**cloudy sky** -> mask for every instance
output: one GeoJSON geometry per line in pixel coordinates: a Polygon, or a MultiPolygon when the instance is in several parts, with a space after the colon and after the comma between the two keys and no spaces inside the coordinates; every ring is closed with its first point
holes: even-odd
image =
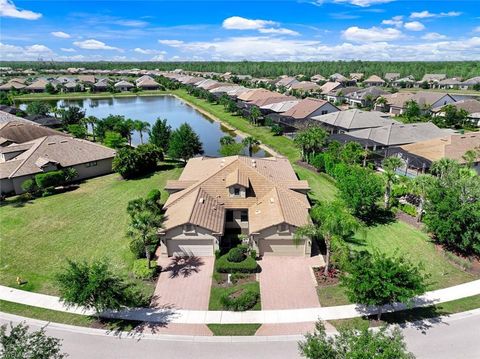
{"type": "Polygon", "coordinates": [[[102,0],[90,1],[32,0],[28,1],[0,0],[0,60],[32,60],[41,59],[70,60],[165,61],[186,60],[282,60],[286,61],[341,60],[480,60],[480,7],[477,0],[336,0],[194,1],[151,1],[102,0]]]}

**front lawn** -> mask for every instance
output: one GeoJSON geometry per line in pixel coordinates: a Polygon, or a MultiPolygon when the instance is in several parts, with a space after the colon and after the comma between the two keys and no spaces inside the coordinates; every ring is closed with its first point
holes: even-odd
{"type": "MultiPolygon", "coordinates": [[[[117,174],[113,174],[84,181],[77,190],[43,198],[39,198],[24,204],[13,203],[9,200],[0,207],[0,284],[26,290],[56,295],[54,276],[64,265],[67,258],[77,260],[83,259],[90,260],[98,258],[106,258],[119,273],[125,275],[130,273],[135,258],[129,249],[129,241],[126,237],[128,219],[126,208],[128,201],[147,194],[153,188],[162,189],[162,200],[166,200],[166,194],[163,190],[167,179],[177,179],[181,171],[181,168],[171,168],[136,180],[122,181],[117,174]],[[27,284],[19,286],[16,282],[18,276],[27,284]]],[[[153,283],[140,282],[149,292],[153,292],[153,283]]]]}
{"type": "Polygon", "coordinates": [[[208,324],[207,326],[212,332],[214,336],[253,336],[257,331],[260,328],[261,324],[208,324]]]}
{"type": "MultiPolygon", "coordinates": [[[[225,310],[222,304],[221,299],[222,295],[229,295],[239,290],[251,290],[258,293],[260,296],[260,287],[258,281],[256,281],[225,287],[216,286],[213,282],[211,289],[209,303],[209,310],[225,310]]],[[[261,310],[261,300],[260,297],[255,306],[250,310],[261,310]]]]}

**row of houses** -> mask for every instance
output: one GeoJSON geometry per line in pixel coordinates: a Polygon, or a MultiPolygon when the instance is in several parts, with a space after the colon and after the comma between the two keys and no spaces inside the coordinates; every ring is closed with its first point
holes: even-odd
{"type": "Polygon", "coordinates": [[[0,192],[2,196],[23,193],[22,183],[40,173],[68,168],[74,168],[79,175],[73,180],[78,181],[89,178],[104,175],[112,172],[112,162],[116,152],[111,149],[89,141],[75,138],[68,134],[40,125],[36,123],[0,110],[0,192]]]}
{"type": "Polygon", "coordinates": [[[9,91],[13,89],[17,91],[34,92],[32,93],[45,92],[49,84],[64,92],[79,92],[87,90],[94,92],[106,91],[112,88],[118,91],[129,91],[135,88],[146,90],[154,90],[159,89],[160,85],[150,75],[144,75],[131,82],[124,80],[115,81],[107,77],[98,78],[93,75],[80,75],[73,77],[68,77],[64,76],[60,77],[38,78],[32,81],[28,81],[24,78],[12,78],[0,86],[0,91],[9,91]]]}

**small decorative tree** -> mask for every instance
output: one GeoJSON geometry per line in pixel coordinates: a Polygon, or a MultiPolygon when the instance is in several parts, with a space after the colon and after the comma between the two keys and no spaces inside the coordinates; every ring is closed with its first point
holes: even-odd
{"type": "Polygon", "coordinates": [[[390,208],[391,188],[397,177],[396,170],[402,166],[403,162],[399,157],[395,157],[391,156],[384,159],[382,163],[382,166],[384,170],[385,189],[384,196],[384,205],[387,210],[390,208]]]}
{"type": "Polygon", "coordinates": [[[165,152],[168,150],[172,130],[170,125],[167,124],[167,120],[158,118],[155,123],[152,127],[149,136],[149,143],[153,144],[159,147],[165,152]]]}
{"type": "Polygon", "coordinates": [[[371,254],[367,252],[360,252],[349,267],[349,273],[342,275],[341,280],[341,284],[345,287],[348,298],[353,302],[368,306],[377,306],[377,320],[381,320],[382,306],[398,302],[407,304],[414,297],[422,294],[426,291],[425,275],[421,274],[421,268],[411,263],[403,257],[389,256],[375,252],[371,254]]]}
{"type": "Polygon", "coordinates": [[[171,157],[183,160],[186,163],[188,159],[193,157],[198,154],[202,154],[203,152],[202,144],[198,136],[194,131],[188,123],[183,123],[177,130],[173,131],[170,140],[168,152],[171,157]]]}

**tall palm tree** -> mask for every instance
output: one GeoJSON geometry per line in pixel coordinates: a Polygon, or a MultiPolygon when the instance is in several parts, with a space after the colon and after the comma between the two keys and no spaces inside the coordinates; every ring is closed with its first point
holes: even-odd
{"type": "Polygon", "coordinates": [[[317,238],[322,237],[325,243],[326,250],[324,275],[327,275],[330,268],[331,246],[331,242],[334,237],[342,240],[351,235],[361,227],[356,218],[347,210],[343,203],[337,200],[330,203],[318,203],[312,208],[311,215],[314,223],[297,229],[294,236],[294,243],[298,244],[304,237],[317,238]]]}
{"type": "Polygon", "coordinates": [[[253,106],[250,111],[250,121],[255,125],[259,124],[258,123],[259,118],[261,117],[261,113],[258,107],[254,106],[253,106]]]}
{"type": "Polygon", "coordinates": [[[135,120],[134,123],[134,129],[138,132],[139,132],[141,143],[141,144],[145,143],[143,141],[143,133],[149,132],[148,131],[151,125],[147,122],[146,122],[139,120],[135,120]]]}
{"type": "Polygon", "coordinates": [[[416,218],[417,222],[421,222],[423,216],[423,212],[425,204],[427,192],[431,187],[435,181],[435,177],[429,174],[420,175],[415,177],[411,183],[412,187],[412,192],[419,197],[419,205],[417,209],[417,216],[416,218]]]}
{"type": "Polygon", "coordinates": [[[382,162],[382,166],[384,170],[385,187],[384,202],[385,209],[389,209],[390,205],[391,189],[392,185],[396,179],[397,173],[396,175],[396,170],[402,166],[403,162],[399,157],[392,156],[385,158],[382,162]]]}
{"type": "Polygon", "coordinates": [[[127,137],[129,145],[130,147],[132,144],[132,134],[135,129],[135,121],[131,119],[126,119],[122,124],[121,126],[124,126],[126,130],[127,137]]]}
{"type": "Polygon", "coordinates": [[[247,147],[248,149],[249,157],[252,157],[253,153],[253,150],[255,146],[259,146],[260,145],[260,141],[259,141],[255,138],[251,136],[247,136],[249,137],[245,137],[242,141],[243,145],[247,147]]]}
{"type": "Polygon", "coordinates": [[[86,119],[88,125],[90,125],[92,129],[92,134],[93,142],[95,142],[96,138],[96,129],[95,127],[98,122],[98,118],[94,116],[88,116],[86,119]]]}

